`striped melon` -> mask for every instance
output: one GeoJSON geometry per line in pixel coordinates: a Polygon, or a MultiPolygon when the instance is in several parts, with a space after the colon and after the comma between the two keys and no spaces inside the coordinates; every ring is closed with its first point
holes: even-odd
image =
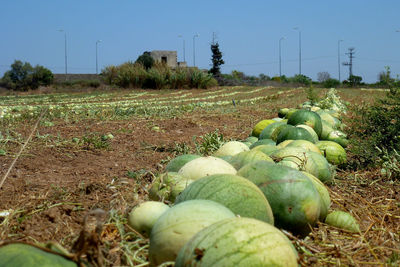
{"type": "Polygon", "coordinates": [[[345,164],[347,161],[347,157],[346,152],[343,147],[339,144],[335,142],[331,141],[320,141],[315,145],[323,152],[321,153],[325,156],[329,163],[336,165],[338,165],[345,164]]]}
{"type": "Polygon", "coordinates": [[[262,160],[273,162],[273,160],[263,152],[255,150],[251,150],[249,151],[245,151],[235,155],[230,159],[227,161],[237,170],[238,170],[245,165],[252,162],[262,160]]]}
{"type": "Polygon", "coordinates": [[[217,157],[230,155],[232,156],[241,152],[250,150],[249,149],[249,146],[241,142],[237,141],[228,141],[219,148],[213,155],[213,156],[217,157]]]}
{"type": "Polygon", "coordinates": [[[251,149],[252,150],[260,151],[269,156],[271,153],[277,150],[278,150],[277,146],[273,145],[259,145],[261,146],[257,146],[251,149]]]}
{"type": "Polygon", "coordinates": [[[300,124],[304,124],[309,126],[312,127],[319,137],[321,136],[322,128],[322,126],[321,117],[315,112],[303,109],[302,109],[293,113],[290,117],[287,123],[295,126],[300,124]]]}
{"type": "Polygon", "coordinates": [[[254,184],[248,180],[240,176],[223,174],[219,175],[215,175],[204,177],[195,181],[182,192],[177,198],[176,203],[178,203],[193,199],[206,199],[215,201],[229,208],[235,215],[239,215],[242,217],[249,217],[261,220],[274,225],[272,210],[262,191],[254,184]]]}
{"type": "Polygon", "coordinates": [[[360,231],[360,227],[356,220],[350,213],[342,211],[331,211],[327,216],[325,220],[325,223],[354,233],[359,233],[360,231]]]}
{"type": "Polygon", "coordinates": [[[265,139],[261,139],[257,141],[252,144],[251,144],[249,148],[252,149],[258,146],[263,145],[274,145],[277,143],[271,139],[267,139],[267,138],[265,139]]]}
{"type": "Polygon", "coordinates": [[[167,165],[165,170],[167,171],[165,172],[178,172],[180,168],[188,162],[192,160],[200,157],[199,155],[191,154],[185,154],[178,156],[171,160],[167,165]]]}
{"type": "Polygon", "coordinates": [[[183,176],[190,180],[195,180],[202,177],[215,174],[236,174],[236,169],[226,161],[222,159],[211,156],[206,157],[201,157],[193,160],[187,163],[180,169],[178,173],[183,176]]]}
{"type": "Polygon", "coordinates": [[[169,201],[174,202],[177,195],[187,187],[193,180],[184,177],[176,172],[167,172],[159,175],[153,182],[149,190],[149,199],[156,201],[169,201]]]}
{"type": "Polygon", "coordinates": [[[233,218],[220,221],[204,229],[198,233],[181,249],[175,262],[175,267],[185,267],[189,266],[204,267],[221,266],[232,267],[267,266],[298,267],[298,256],[295,249],[289,240],[283,233],[273,226],[258,220],[249,218],[233,218]]]}
{"type": "Polygon", "coordinates": [[[259,137],[260,134],[262,130],[270,124],[275,123],[275,121],[273,120],[263,120],[259,122],[254,126],[254,127],[252,131],[252,136],[259,137]]]}
{"type": "Polygon", "coordinates": [[[150,265],[153,266],[157,266],[168,261],[174,261],[179,251],[188,240],[201,230],[210,225],[221,220],[235,217],[233,213],[226,207],[216,202],[208,200],[189,200],[174,206],[162,214],[155,223],[151,232],[150,239],[149,255],[150,265]]]}
{"type": "Polygon", "coordinates": [[[318,220],[320,213],[321,199],[318,192],[309,178],[299,171],[291,168],[264,161],[259,161],[246,165],[238,171],[238,175],[245,177],[258,186],[263,192],[271,206],[273,213],[276,226],[291,231],[295,234],[303,236],[307,235],[310,231],[310,225],[314,225],[318,220]]]}
{"type": "Polygon", "coordinates": [[[312,182],[319,193],[321,198],[321,210],[319,220],[323,222],[325,219],[328,213],[328,211],[331,205],[331,201],[328,189],[327,188],[320,180],[311,174],[310,174],[306,172],[301,172],[303,173],[308,177],[309,177],[312,182]]]}

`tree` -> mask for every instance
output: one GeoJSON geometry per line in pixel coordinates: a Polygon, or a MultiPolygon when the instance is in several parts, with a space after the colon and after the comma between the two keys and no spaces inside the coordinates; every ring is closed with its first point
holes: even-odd
{"type": "Polygon", "coordinates": [[[211,44],[212,58],[211,57],[212,62],[212,66],[213,65],[209,72],[215,77],[216,76],[220,76],[221,72],[220,71],[220,66],[225,63],[223,59],[222,58],[222,54],[219,48],[219,46],[218,42],[211,44]]]}
{"type": "Polygon", "coordinates": [[[150,53],[151,52],[145,51],[143,54],[138,57],[135,63],[138,63],[143,65],[146,70],[150,69],[154,64],[154,60],[150,53]]]}
{"type": "Polygon", "coordinates": [[[394,82],[394,80],[391,76],[391,71],[389,66],[385,66],[385,71],[380,72],[378,75],[378,79],[380,84],[385,85],[389,85],[394,82]]]}
{"type": "Polygon", "coordinates": [[[5,72],[1,81],[2,85],[9,89],[16,90],[22,90],[35,89],[42,85],[50,85],[53,81],[53,75],[50,70],[42,66],[37,65],[33,68],[30,63],[26,62],[24,63],[19,60],[15,60],[11,66],[11,70],[5,72]]]}
{"type": "Polygon", "coordinates": [[[331,78],[329,73],[327,72],[318,72],[317,74],[317,78],[318,82],[323,83],[331,78]]]}
{"type": "Polygon", "coordinates": [[[351,75],[349,78],[349,82],[352,87],[353,85],[353,87],[361,84],[362,78],[361,76],[351,75]]]}

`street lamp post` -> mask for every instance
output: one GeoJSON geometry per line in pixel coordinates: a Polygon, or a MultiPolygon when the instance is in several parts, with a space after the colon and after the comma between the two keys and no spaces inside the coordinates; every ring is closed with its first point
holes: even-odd
{"type": "Polygon", "coordinates": [[[340,43],[344,40],[338,40],[338,72],[339,82],[341,82],[341,75],[340,64],[341,66],[340,61],[340,43]]]}
{"type": "Polygon", "coordinates": [[[194,66],[196,66],[195,59],[195,37],[199,37],[199,34],[195,34],[193,37],[193,62],[194,66]]]}
{"type": "Polygon", "coordinates": [[[62,29],[58,30],[60,32],[64,32],[64,46],[65,50],[64,48],[65,52],[65,77],[66,75],[65,79],[67,80],[67,72],[68,74],[67,69],[67,37],[66,32],[62,29]]]}
{"type": "Polygon", "coordinates": [[[101,40],[97,40],[96,43],[96,74],[98,74],[98,43],[103,42],[101,40]]]}
{"type": "Polygon", "coordinates": [[[301,30],[297,27],[293,28],[293,29],[298,31],[299,33],[299,75],[301,75],[301,30]]]}
{"type": "Polygon", "coordinates": [[[179,38],[182,38],[183,42],[183,62],[186,62],[185,57],[185,40],[182,35],[178,35],[179,38]]]}
{"type": "Polygon", "coordinates": [[[279,41],[279,74],[280,78],[282,76],[281,69],[281,41],[285,39],[285,37],[281,37],[279,41]]]}

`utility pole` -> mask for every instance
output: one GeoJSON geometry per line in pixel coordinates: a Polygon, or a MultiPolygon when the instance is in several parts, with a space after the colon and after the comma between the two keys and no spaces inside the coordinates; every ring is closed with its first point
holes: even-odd
{"type": "Polygon", "coordinates": [[[348,49],[349,51],[349,52],[345,54],[349,56],[349,62],[344,62],[343,65],[345,66],[349,66],[349,80],[353,75],[352,68],[353,64],[353,60],[355,52],[353,51],[356,49],[352,47],[348,49]]]}
{"type": "Polygon", "coordinates": [[[338,48],[337,46],[338,50],[338,74],[339,82],[341,82],[341,78],[340,63],[340,43],[344,40],[338,40],[338,46],[337,44],[338,48]]]}

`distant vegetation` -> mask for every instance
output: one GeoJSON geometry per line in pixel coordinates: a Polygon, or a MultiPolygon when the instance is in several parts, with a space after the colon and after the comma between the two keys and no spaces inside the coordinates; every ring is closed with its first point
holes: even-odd
{"type": "Polygon", "coordinates": [[[53,75],[51,71],[43,66],[37,65],[33,68],[29,62],[23,62],[19,60],[15,60],[11,66],[11,70],[5,72],[1,80],[0,81],[0,85],[5,87],[5,88],[13,90],[26,91],[30,89],[36,89],[40,86],[45,86],[50,85],[53,81],[53,75]]]}

